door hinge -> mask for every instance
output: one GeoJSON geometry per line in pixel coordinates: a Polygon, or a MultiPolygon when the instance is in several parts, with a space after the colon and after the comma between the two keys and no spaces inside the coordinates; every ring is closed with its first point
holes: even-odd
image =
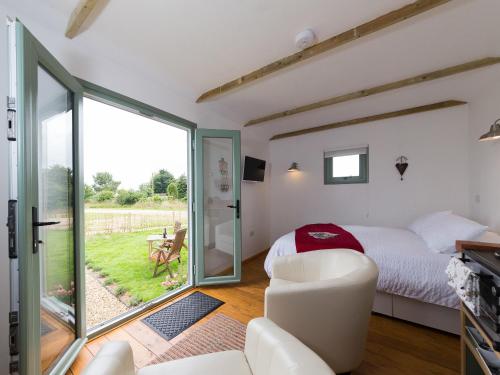
{"type": "Polygon", "coordinates": [[[197,270],[196,264],[193,264],[193,275],[196,275],[196,268],[197,270]]]}
{"type": "Polygon", "coordinates": [[[192,201],[192,212],[195,212],[195,207],[196,209],[195,203],[196,202],[192,201]]]}
{"type": "Polygon", "coordinates": [[[10,356],[14,356],[19,354],[18,347],[18,337],[19,317],[19,313],[16,311],[12,311],[10,312],[9,313],[9,344],[10,356]]]}
{"type": "Polygon", "coordinates": [[[11,361],[9,365],[9,373],[12,374],[18,374],[19,372],[19,362],[17,361],[11,361]]]}
{"type": "Polygon", "coordinates": [[[17,259],[16,234],[16,210],[17,200],[8,200],[8,219],[7,223],[8,231],[8,253],[10,259],[17,259]]]}
{"type": "Polygon", "coordinates": [[[13,97],[8,96],[7,99],[7,127],[8,125],[7,134],[7,139],[10,141],[16,141],[17,129],[17,115],[15,103],[15,98],[13,97]]]}

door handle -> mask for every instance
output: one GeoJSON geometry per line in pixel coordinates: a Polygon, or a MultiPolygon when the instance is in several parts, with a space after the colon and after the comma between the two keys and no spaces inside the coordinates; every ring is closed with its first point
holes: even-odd
{"type": "Polygon", "coordinates": [[[34,221],[33,226],[39,227],[42,226],[46,226],[60,224],[60,221],[50,221],[48,222],[35,222],[34,221]]]}
{"type": "Polygon", "coordinates": [[[240,200],[237,200],[236,203],[236,205],[229,205],[226,207],[236,209],[236,218],[239,219],[240,217],[240,200]]]}
{"type": "Polygon", "coordinates": [[[39,249],[39,245],[43,243],[43,242],[39,240],[39,232],[38,228],[42,226],[46,226],[59,224],[61,222],[59,221],[55,221],[39,222],[38,219],[38,211],[37,207],[32,207],[32,236],[33,242],[32,247],[32,251],[34,254],[38,253],[39,249]]]}

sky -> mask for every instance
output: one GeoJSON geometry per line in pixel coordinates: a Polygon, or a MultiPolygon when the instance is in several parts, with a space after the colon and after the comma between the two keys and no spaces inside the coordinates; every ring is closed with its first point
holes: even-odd
{"type": "Polygon", "coordinates": [[[344,177],[359,176],[359,155],[347,155],[345,156],[338,156],[333,158],[332,169],[333,167],[333,177],[344,177]]]}
{"type": "Polygon", "coordinates": [[[93,176],[98,172],[109,172],[113,175],[113,179],[122,182],[118,189],[137,189],[139,185],[150,181],[152,174],[161,169],[166,169],[177,178],[182,174],[187,174],[187,132],[172,126],[84,97],[83,106],[84,166],[84,174],[85,184],[93,185],[93,176]]]}

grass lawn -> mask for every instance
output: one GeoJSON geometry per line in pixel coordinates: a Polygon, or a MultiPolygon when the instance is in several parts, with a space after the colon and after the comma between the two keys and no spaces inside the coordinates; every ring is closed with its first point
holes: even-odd
{"type": "Polygon", "coordinates": [[[96,235],[86,239],[86,262],[88,267],[106,277],[106,283],[113,283],[117,285],[121,292],[127,292],[135,302],[146,302],[163,294],[168,290],[174,289],[186,282],[187,275],[188,253],[186,249],[181,250],[181,264],[175,261],[170,264],[174,273],[179,273],[177,280],[182,281],[180,285],[174,285],[167,288],[161,285],[168,273],[164,272],[153,278],[154,263],[148,259],[148,244],[146,239],[149,234],[160,234],[160,230],[151,230],[138,232],[103,234],[96,235]]]}

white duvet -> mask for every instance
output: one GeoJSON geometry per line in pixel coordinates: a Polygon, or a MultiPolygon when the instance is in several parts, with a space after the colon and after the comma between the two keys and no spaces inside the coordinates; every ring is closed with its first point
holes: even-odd
{"type": "MultiPolygon", "coordinates": [[[[346,230],[352,233],[362,245],[366,255],[373,259],[378,266],[380,271],[377,290],[410,298],[417,299],[421,301],[459,309],[459,300],[454,290],[446,284],[448,280],[445,271],[447,265],[452,255],[448,254],[437,254],[429,250],[423,240],[410,230],[384,227],[356,226],[341,226],[346,230]]],[[[264,266],[267,273],[271,278],[272,263],[275,258],[280,256],[296,254],[295,237],[295,232],[291,232],[277,239],[268,253],[264,266]]]]}

